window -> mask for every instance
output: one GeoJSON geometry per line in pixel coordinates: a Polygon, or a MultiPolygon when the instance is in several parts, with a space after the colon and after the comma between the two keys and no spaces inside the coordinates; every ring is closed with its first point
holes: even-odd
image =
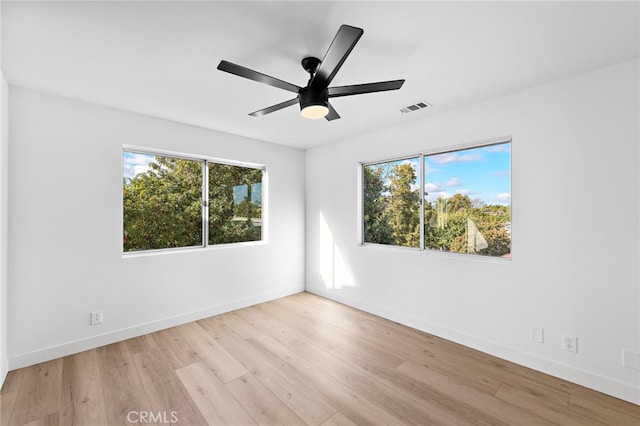
{"type": "Polygon", "coordinates": [[[258,169],[215,163],[208,163],[209,172],[208,187],[209,201],[209,230],[208,244],[230,243],[261,240],[262,231],[262,170],[258,169]]]}
{"type": "Polygon", "coordinates": [[[189,247],[205,247],[209,245],[262,240],[262,183],[264,170],[260,168],[224,164],[208,160],[130,150],[125,150],[123,154],[124,169],[123,184],[123,252],[130,252],[189,247]]]}
{"type": "Polygon", "coordinates": [[[419,171],[420,157],[414,157],[405,159],[366,165],[363,167],[364,201],[364,242],[420,248],[420,208],[419,171]]]}
{"type": "Polygon", "coordinates": [[[511,257],[511,224],[510,141],[451,151],[417,156],[405,159],[363,165],[363,242],[421,248],[432,250],[507,258],[511,257]],[[422,182],[418,183],[419,170],[423,170],[422,182]]]}
{"type": "Polygon", "coordinates": [[[435,154],[424,156],[424,192],[425,196],[424,209],[424,245],[426,249],[501,257],[510,257],[511,250],[510,163],[510,142],[435,154]]]}

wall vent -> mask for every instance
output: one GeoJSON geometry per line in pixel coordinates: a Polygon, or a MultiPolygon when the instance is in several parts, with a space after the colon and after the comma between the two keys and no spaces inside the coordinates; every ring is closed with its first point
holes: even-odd
{"type": "Polygon", "coordinates": [[[402,114],[420,110],[421,109],[432,107],[433,105],[428,102],[424,100],[412,105],[410,105],[399,110],[402,114]]]}

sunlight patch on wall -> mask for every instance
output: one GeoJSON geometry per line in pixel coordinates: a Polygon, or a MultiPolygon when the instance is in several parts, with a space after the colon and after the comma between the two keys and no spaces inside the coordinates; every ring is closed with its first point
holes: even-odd
{"type": "Polygon", "coordinates": [[[355,287],[356,285],[353,275],[349,266],[339,248],[334,241],[333,235],[322,213],[320,213],[320,222],[319,230],[320,234],[319,267],[319,277],[326,289],[340,289],[344,287],[355,287]]]}

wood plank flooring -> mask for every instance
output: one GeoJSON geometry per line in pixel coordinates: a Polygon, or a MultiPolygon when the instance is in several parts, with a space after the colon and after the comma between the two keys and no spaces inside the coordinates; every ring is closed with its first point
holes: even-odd
{"type": "Polygon", "coordinates": [[[640,425],[640,407],[334,302],[306,292],[10,372],[0,394],[0,425],[75,425],[90,426],[140,424],[225,425],[536,425],[640,425]]]}

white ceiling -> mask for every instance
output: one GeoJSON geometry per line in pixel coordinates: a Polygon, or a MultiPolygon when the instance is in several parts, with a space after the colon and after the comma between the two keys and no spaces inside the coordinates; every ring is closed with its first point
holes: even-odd
{"type": "Polygon", "coordinates": [[[631,2],[289,2],[2,2],[2,68],[9,83],[109,106],[304,149],[358,135],[619,62],[639,57],[639,2],[631,2]],[[247,113],[293,98],[289,92],[218,71],[217,66],[221,58],[304,87],[309,76],[300,65],[301,58],[311,55],[322,58],[341,23],[364,28],[364,34],[331,85],[344,85],[405,78],[405,86],[398,91],[339,98],[331,101],[342,118],[334,121],[302,119],[297,105],[256,119],[247,113]],[[426,99],[434,108],[401,115],[400,108],[426,99]]]}

